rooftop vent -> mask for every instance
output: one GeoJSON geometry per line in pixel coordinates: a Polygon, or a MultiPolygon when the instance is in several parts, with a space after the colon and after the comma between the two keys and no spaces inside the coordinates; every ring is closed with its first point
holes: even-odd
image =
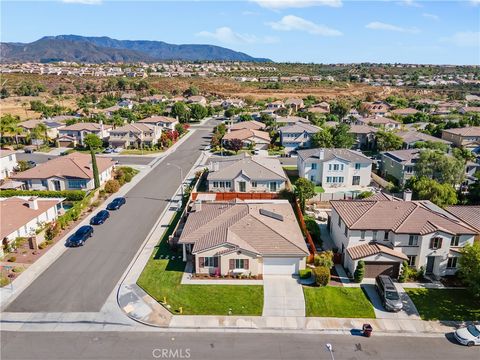
{"type": "Polygon", "coordinates": [[[276,220],[282,221],[284,220],[283,216],[274,212],[263,209],[260,209],[259,212],[262,215],[272,218],[276,220]]]}

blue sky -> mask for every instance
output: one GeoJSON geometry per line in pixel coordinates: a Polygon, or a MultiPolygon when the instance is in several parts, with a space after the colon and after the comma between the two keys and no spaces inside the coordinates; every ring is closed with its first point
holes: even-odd
{"type": "Polygon", "coordinates": [[[311,0],[189,1],[119,1],[99,0],[7,1],[1,3],[1,40],[12,42],[30,42],[46,35],[73,34],[92,36],[107,36],[118,39],[145,40],[160,40],[172,43],[205,43],[219,45],[260,57],[267,57],[277,61],[330,63],[341,62],[387,62],[453,64],[480,64],[480,0],[450,1],[402,0],[393,1],[311,0]]]}

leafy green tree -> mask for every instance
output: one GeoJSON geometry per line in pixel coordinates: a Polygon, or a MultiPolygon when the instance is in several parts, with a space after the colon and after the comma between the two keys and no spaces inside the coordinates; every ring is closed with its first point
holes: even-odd
{"type": "Polygon", "coordinates": [[[333,142],[333,136],[331,131],[327,128],[319,131],[312,136],[312,143],[313,147],[324,148],[332,148],[334,147],[333,142]]]}
{"type": "Polygon", "coordinates": [[[453,186],[447,183],[442,184],[432,179],[425,177],[419,178],[411,178],[408,186],[412,188],[413,194],[416,199],[425,200],[429,200],[438,206],[443,207],[456,204],[458,201],[456,192],[453,186]]]}
{"type": "Polygon", "coordinates": [[[349,133],[351,127],[343,122],[335,127],[329,129],[332,133],[333,140],[333,144],[335,148],[345,148],[349,149],[354,145],[355,139],[353,135],[349,133]]]}
{"type": "Polygon", "coordinates": [[[37,148],[38,149],[40,145],[40,141],[43,140],[43,141],[48,143],[48,127],[43,123],[39,123],[32,129],[30,134],[31,138],[37,140],[36,144],[37,148]]]}
{"type": "Polygon", "coordinates": [[[242,140],[234,138],[225,142],[225,148],[226,148],[235,152],[236,153],[237,153],[243,148],[243,144],[242,140]]]}
{"type": "Polygon", "coordinates": [[[477,171],[474,175],[476,179],[474,183],[469,186],[469,191],[467,196],[469,203],[474,204],[480,204],[480,171],[477,171]]]}
{"type": "Polygon", "coordinates": [[[194,104],[190,105],[190,117],[198,121],[204,118],[208,115],[208,112],[206,108],[200,104],[194,104]]]}
{"type": "Polygon", "coordinates": [[[18,146],[18,135],[19,135],[23,132],[23,128],[20,127],[19,124],[20,121],[18,116],[13,116],[10,114],[6,114],[0,118],[0,137],[3,141],[4,137],[4,134],[7,133],[15,135],[15,142],[18,146]]]}
{"type": "Polygon", "coordinates": [[[294,192],[298,199],[300,203],[300,207],[303,214],[305,211],[305,206],[306,200],[311,199],[315,194],[315,187],[314,183],[307,179],[303,178],[300,178],[295,181],[295,187],[294,192]]]}
{"type": "Polygon", "coordinates": [[[265,113],[262,113],[260,117],[260,121],[266,125],[268,129],[274,129],[276,126],[276,122],[274,118],[269,114],[265,113]]]}
{"type": "Polygon", "coordinates": [[[184,96],[195,96],[199,95],[200,91],[198,87],[194,85],[190,85],[190,87],[184,92],[184,96]]]}
{"type": "Polygon", "coordinates": [[[419,141],[414,144],[414,148],[428,149],[437,150],[447,153],[449,149],[449,145],[440,142],[432,141],[428,141],[422,142],[424,141],[419,141]]]}
{"type": "Polygon", "coordinates": [[[330,112],[336,115],[340,118],[338,119],[343,119],[350,110],[350,105],[344,100],[340,100],[330,103],[330,112]]]}
{"type": "Polygon", "coordinates": [[[90,150],[92,165],[92,170],[94,177],[94,183],[95,189],[99,188],[100,186],[100,181],[98,168],[96,160],[95,150],[99,149],[102,145],[102,141],[99,137],[94,134],[87,134],[84,139],[84,143],[86,147],[90,150]]]}
{"type": "Polygon", "coordinates": [[[189,109],[184,102],[177,102],[172,106],[171,115],[176,118],[178,117],[179,121],[183,123],[188,122],[189,118],[189,109]]]}
{"type": "Polygon", "coordinates": [[[398,150],[402,148],[403,143],[403,139],[394,133],[386,131],[378,131],[376,134],[376,144],[377,150],[382,151],[389,151],[398,150]]]}
{"type": "Polygon", "coordinates": [[[249,121],[253,120],[252,116],[249,114],[242,114],[239,116],[239,120],[242,122],[249,121]]]}
{"type": "Polygon", "coordinates": [[[473,153],[473,152],[467,149],[463,148],[454,148],[453,151],[453,156],[459,160],[465,163],[465,164],[469,161],[475,161],[476,157],[473,153]]]}
{"type": "Polygon", "coordinates": [[[463,181],[464,175],[464,162],[456,158],[442,152],[433,150],[423,150],[420,154],[415,166],[415,172],[418,177],[426,177],[437,181],[441,183],[445,183],[454,186],[459,184],[463,181]]]}
{"type": "Polygon", "coordinates": [[[476,298],[480,297],[480,243],[477,242],[472,245],[468,244],[462,249],[462,255],[459,259],[459,273],[463,280],[466,284],[471,292],[476,298]]]}
{"type": "Polygon", "coordinates": [[[354,272],[354,281],[357,283],[361,283],[364,277],[365,273],[365,262],[362,260],[360,260],[357,264],[357,266],[354,272]]]}

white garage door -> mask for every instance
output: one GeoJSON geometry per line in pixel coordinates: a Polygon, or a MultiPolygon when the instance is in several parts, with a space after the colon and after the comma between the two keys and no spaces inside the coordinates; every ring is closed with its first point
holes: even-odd
{"type": "Polygon", "coordinates": [[[299,268],[300,259],[296,258],[264,258],[263,271],[263,275],[289,275],[294,274],[298,272],[299,268]]]}

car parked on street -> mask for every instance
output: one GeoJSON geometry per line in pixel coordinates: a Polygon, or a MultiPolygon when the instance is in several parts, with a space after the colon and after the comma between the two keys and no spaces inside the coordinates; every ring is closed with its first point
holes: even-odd
{"type": "Polygon", "coordinates": [[[107,210],[117,210],[123,205],[126,203],[126,199],[123,197],[118,197],[120,198],[115,198],[112,202],[107,205],[107,210]]]}
{"type": "Polygon", "coordinates": [[[403,304],[399,294],[392,280],[389,276],[385,275],[378,275],[375,282],[376,288],[381,298],[382,304],[387,311],[397,312],[403,309],[403,304]]]}
{"type": "Polygon", "coordinates": [[[93,235],[93,227],[89,225],[84,225],[77,230],[67,241],[66,245],[69,247],[74,247],[83,246],[86,241],[93,235]]]}
{"type": "Polygon", "coordinates": [[[465,345],[470,347],[476,345],[480,345],[480,325],[474,325],[472,324],[465,327],[461,327],[454,332],[454,337],[460,344],[465,345]]]}
{"type": "Polygon", "coordinates": [[[109,217],[109,211],[105,210],[100,210],[95,216],[91,218],[90,223],[92,225],[100,225],[104,223],[109,217]]]}

